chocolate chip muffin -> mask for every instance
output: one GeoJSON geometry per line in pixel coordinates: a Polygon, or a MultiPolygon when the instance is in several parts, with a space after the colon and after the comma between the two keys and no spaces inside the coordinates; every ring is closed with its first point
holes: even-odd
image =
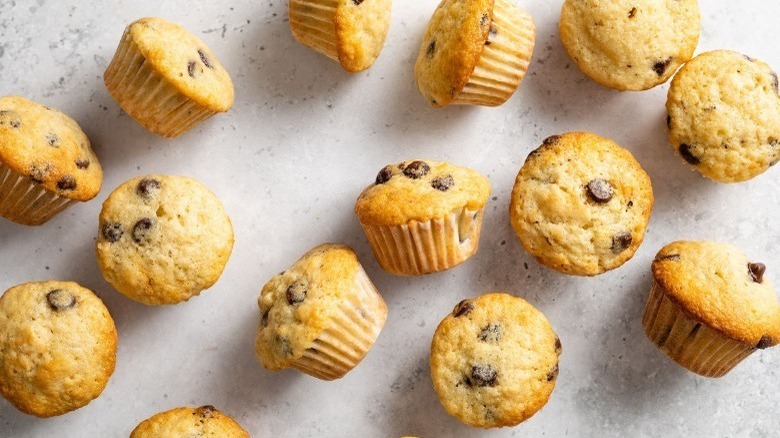
{"type": "Polygon", "coordinates": [[[290,367],[323,380],[332,380],[341,378],[362,360],[377,338],[387,318],[387,305],[363,269],[352,249],[344,245],[324,244],[305,253],[295,264],[266,283],[258,300],[260,316],[255,346],[257,357],[265,368],[274,371],[290,367]]]}
{"type": "Polygon", "coordinates": [[[585,74],[604,86],[619,90],[645,90],[666,82],[678,68],[692,57],[697,46],[700,32],[700,14],[697,0],[566,0],[563,6],[559,28],[563,43],[575,63],[585,74]]]}
{"type": "Polygon", "coordinates": [[[399,275],[421,275],[449,269],[463,262],[476,253],[478,247],[484,210],[490,193],[489,180],[474,170],[442,162],[418,159],[386,166],[379,171],[374,183],[365,189],[358,198],[355,207],[355,212],[367,236],[376,257],[382,267],[389,272],[399,275]]]}
{"type": "Polygon", "coordinates": [[[532,17],[510,0],[443,0],[433,14],[425,33],[415,67],[415,78],[420,92],[435,107],[459,104],[498,106],[507,101],[519,86],[528,69],[535,43],[535,25],[532,17]]]}
{"type": "Polygon", "coordinates": [[[289,0],[289,21],[292,33],[296,40],[340,63],[347,72],[358,72],[371,67],[382,51],[390,25],[392,0],[289,0]]]}
{"type": "Polygon", "coordinates": [[[0,99],[0,216],[21,224],[30,225],[42,224],[73,203],[87,201],[97,196],[102,184],[102,169],[86,135],[74,120],[58,110],[39,104],[18,96],[5,96],[0,99]]]}
{"type": "Polygon", "coordinates": [[[559,357],[562,350],[560,341],[545,316],[523,299],[504,293],[491,293],[460,302],[438,327],[433,338],[430,357],[431,375],[435,389],[446,411],[464,423],[476,427],[491,428],[517,425],[534,415],[546,404],[555,386],[559,370],[559,357]]]}
{"type": "Polygon", "coordinates": [[[702,53],[686,64],[675,77],[671,85],[666,106],[668,113],[668,133],[671,144],[682,158],[695,169],[713,180],[730,183],[752,179],[780,161],[780,95],[778,84],[778,76],[767,64],[739,53],[723,50],[702,53]]]}
{"type": "Polygon", "coordinates": [[[767,276],[765,264],[752,261],[738,249],[726,244],[703,241],[678,241],[661,248],[652,264],[653,285],[643,318],[643,324],[648,338],[673,360],[693,372],[708,377],[721,377],[758,349],[767,349],[780,343],[780,302],[767,276]]]}
{"type": "Polygon", "coordinates": [[[186,438],[190,437],[237,438],[249,438],[250,436],[235,420],[219,411],[212,406],[203,406],[198,408],[186,407],[177,408],[157,414],[139,424],[131,433],[130,438],[186,438]]]}
{"type": "Polygon", "coordinates": [[[176,304],[187,300],[213,285],[220,276],[232,252],[234,237],[231,222],[218,198],[207,188],[192,178],[177,176],[150,175],[132,179],[119,186],[104,203],[100,215],[96,255],[105,279],[127,297],[148,305],[176,304]]]}
{"type": "Polygon", "coordinates": [[[100,299],[91,291],[73,282],[48,281],[22,284],[9,289],[0,298],[0,394],[22,412],[39,417],[50,417],[64,414],[85,406],[102,393],[115,368],[117,335],[113,319],[100,299]]]}
{"type": "Polygon", "coordinates": [[[563,273],[576,275],[593,276],[621,266],[632,257],[643,241],[654,201],[650,179],[630,152],[609,139],[585,132],[574,132],[547,138],[543,145],[530,154],[518,174],[512,194],[510,209],[511,222],[524,247],[542,264],[563,273]]]}
{"type": "Polygon", "coordinates": [[[180,26],[160,18],[142,18],[132,23],[126,28],[114,57],[104,75],[104,81],[110,93],[122,108],[145,128],[163,137],[176,137],[218,112],[225,112],[233,105],[234,97],[233,83],[227,71],[203,42],[180,26]]]}

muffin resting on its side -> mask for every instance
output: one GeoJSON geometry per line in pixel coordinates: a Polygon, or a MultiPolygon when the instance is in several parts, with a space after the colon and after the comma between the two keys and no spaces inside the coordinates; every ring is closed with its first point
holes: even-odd
{"type": "Polygon", "coordinates": [[[30,225],[42,224],[73,203],[87,201],[97,196],[102,184],[102,168],[90,145],[90,141],[74,119],[55,109],[39,104],[18,96],[0,97],[0,216],[21,224],[30,225]]]}
{"type": "Polygon", "coordinates": [[[577,275],[594,276],[619,267],[632,258],[644,239],[654,200],[650,179],[630,152],[609,139],[585,132],[575,132],[547,138],[543,145],[530,154],[518,174],[512,194],[510,210],[511,223],[525,248],[542,264],[563,273],[577,275]]]}
{"type": "Polygon", "coordinates": [[[497,106],[508,100],[517,89],[528,70],[535,43],[535,25],[532,17],[510,0],[442,0],[433,15],[426,30],[415,66],[415,79],[420,92],[435,107],[457,104],[497,106]]]}
{"type": "Polygon", "coordinates": [[[675,362],[695,373],[708,377],[721,377],[758,349],[767,349],[780,343],[780,303],[771,283],[765,274],[767,268],[764,264],[750,261],[746,255],[731,245],[704,241],[678,241],[661,248],[652,264],[653,285],[643,318],[643,324],[648,338],[675,362]]]}
{"type": "Polygon", "coordinates": [[[261,315],[256,338],[255,348],[258,359],[266,369],[275,371],[290,367],[323,380],[332,380],[342,378],[363,359],[379,335],[386,321],[387,309],[385,302],[363,269],[352,249],[342,245],[325,244],[310,250],[288,269],[266,283],[258,300],[261,315]]]}
{"type": "Polygon", "coordinates": [[[122,108],[145,128],[163,137],[176,137],[218,112],[225,112],[233,105],[234,97],[233,83],[227,71],[203,42],[180,26],[160,18],[142,18],[130,24],[125,31],[112,61],[104,74],[104,81],[110,93],[122,108]]]}
{"type": "Polygon", "coordinates": [[[780,91],[778,85],[778,75],[765,63],[735,52],[720,50],[700,54],[681,68],[673,80],[669,90],[666,107],[669,115],[667,120],[669,140],[676,151],[687,163],[707,177],[717,181],[730,183],[749,180],[761,174],[780,161],[780,91]]]}
{"type": "Polygon", "coordinates": [[[546,404],[555,386],[559,370],[559,357],[562,350],[560,341],[545,316],[524,300],[505,293],[492,293],[460,302],[438,327],[433,338],[430,357],[431,375],[435,389],[446,411],[468,425],[485,428],[514,426],[531,417],[546,404]]]}
{"type": "Polygon", "coordinates": [[[186,438],[190,437],[219,438],[249,438],[250,436],[235,420],[219,411],[212,406],[203,406],[198,408],[186,407],[177,408],[157,414],[139,424],[131,433],[130,438],[186,438]]]}
{"type": "Polygon", "coordinates": [[[585,74],[604,86],[619,90],[645,90],[666,82],[678,68],[691,58],[697,46],[701,27],[698,0],[566,0],[563,6],[559,26],[563,43],[575,63],[585,74]]]}
{"type": "Polygon", "coordinates": [[[73,282],[46,281],[22,284],[9,289],[0,298],[0,394],[22,412],[39,417],[49,417],[61,415],[85,406],[102,393],[115,369],[117,334],[114,322],[102,301],[91,291],[73,282]]]}
{"type": "Polygon", "coordinates": [[[213,285],[220,276],[232,252],[234,237],[232,225],[221,203],[214,193],[194,179],[180,176],[149,175],[132,179],[119,186],[105,201],[100,215],[97,245],[97,256],[100,267],[106,280],[127,297],[148,305],[176,304],[187,300],[213,285]]]}
{"type": "Polygon", "coordinates": [[[421,275],[449,269],[463,262],[476,253],[478,247],[484,210],[490,193],[490,184],[487,178],[474,170],[446,163],[427,160],[411,160],[382,168],[376,178],[375,183],[365,189],[356,201],[355,212],[367,236],[376,257],[382,267],[389,272],[399,275],[421,275]]]}
{"type": "Polygon", "coordinates": [[[289,0],[289,21],[292,33],[296,40],[340,63],[347,72],[358,72],[371,67],[382,51],[387,33],[390,26],[392,0],[289,0]]]}

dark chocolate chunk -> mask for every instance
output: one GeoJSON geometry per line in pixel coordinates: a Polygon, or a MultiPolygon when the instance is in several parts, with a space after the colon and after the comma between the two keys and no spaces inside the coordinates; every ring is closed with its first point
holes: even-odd
{"type": "Polygon", "coordinates": [[[210,61],[208,57],[202,50],[198,50],[198,53],[201,60],[204,65],[208,68],[212,69],[214,68],[210,61]]]}
{"type": "Polygon", "coordinates": [[[352,0],[355,5],[358,6],[362,4],[364,0],[352,0]]]}
{"type": "Polygon", "coordinates": [[[123,228],[121,223],[106,223],[102,228],[101,232],[104,238],[110,243],[116,242],[120,240],[124,233],[123,228]]]}
{"type": "Polygon", "coordinates": [[[150,218],[141,218],[134,226],[132,232],[132,236],[134,241],[139,244],[147,243],[150,239],[150,231],[154,225],[154,220],[150,218]]]}
{"type": "Polygon", "coordinates": [[[652,68],[656,72],[658,76],[663,76],[671,64],[673,60],[673,57],[670,57],[664,60],[660,60],[654,63],[652,68]]]}
{"type": "Polygon", "coordinates": [[[772,84],[774,89],[776,93],[780,94],[780,78],[778,78],[778,74],[776,72],[772,71],[770,74],[772,80],[772,84]]]}
{"type": "Polygon", "coordinates": [[[496,385],[498,380],[497,371],[489,365],[476,365],[472,367],[471,375],[466,382],[471,386],[488,387],[492,387],[496,385]]]}
{"type": "Polygon", "coordinates": [[[308,291],[308,282],[304,279],[303,279],[288,286],[286,292],[286,296],[287,302],[291,305],[302,303],[306,299],[308,291]]]}
{"type": "Polygon", "coordinates": [[[666,255],[661,255],[657,256],[656,261],[676,261],[680,260],[681,256],[680,254],[670,254],[666,255]]]}
{"type": "Polygon", "coordinates": [[[210,405],[208,405],[197,408],[195,414],[201,417],[201,419],[205,419],[212,418],[215,412],[216,412],[216,408],[215,407],[210,405]]]}
{"type": "Polygon", "coordinates": [[[628,248],[631,244],[633,240],[632,234],[628,231],[619,233],[612,237],[612,242],[611,249],[614,254],[619,254],[628,248]]]}
{"type": "Polygon", "coordinates": [[[697,165],[701,162],[699,158],[693,155],[690,145],[686,144],[681,144],[679,148],[679,152],[683,159],[687,162],[692,165],[697,165]]]}
{"type": "Polygon", "coordinates": [[[432,58],[434,56],[436,48],[436,41],[432,40],[429,44],[426,50],[426,55],[428,58],[432,58]]]}
{"type": "Polygon", "coordinates": [[[751,62],[755,62],[755,59],[749,56],[750,55],[743,54],[742,56],[747,60],[751,62]]]}
{"type": "Polygon", "coordinates": [[[767,349],[773,346],[774,342],[772,338],[768,335],[763,335],[759,341],[756,346],[757,349],[767,349]]]}
{"type": "Polygon", "coordinates": [[[549,371],[546,377],[548,382],[552,381],[556,379],[559,373],[559,365],[560,364],[556,363],[553,368],[549,371]]]}
{"type": "Polygon", "coordinates": [[[637,12],[637,8],[635,7],[634,7],[629,11],[628,18],[634,18],[637,12]]]}
{"type": "Polygon", "coordinates": [[[478,336],[479,340],[484,342],[495,343],[499,342],[503,336],[503,326],[499,324],[495,323],[491,323],[486,326],[482,328],[478,336]]]}
{"type": "Polygon", "coordinates": [[[56,134],[52,133],[50,133],[46,135],[47,144],[52,147],[57,148],[59,147],[59,138],[56,134]]]}
{"type": "Polygon", "coordinates": [[[70,175],[64,175],[57,183],[57,188],[63,191],[67,191],[74,190],[77,186],[76,180],[70,175]]]}
{"type": "Polygon", "coordinates": [[[614,192],[612,184],[607,180],[598,178],[600,179],[592,179],[586,186],[588,195],[592,200],[598,203],[606,203],[612,199],[614,192]]]}
{"type": "Polygon", "coordinates": [[[766,265],[762,263],[752,263],[752,262],[748,264],[748,268],[749,274],[753,281],[760,284],[763,283],[763,277],[766,270],[766,265]]]}
{"type": "Polygon", "coordinates": [[[387,166],[382,169],[381,169],[377,175],[375,182],[378,185],[383,184],[389,181],[392,177],[392,170],[390,166],[387,166]]]}
{"type": "Polygon", "coordinates": [[[76,163],[77,168],[84,170],[88,169],[91,163],[89,159],[84,158],[80,158],[75,160],[75,165],[76,163]]]}
{"type": "Polygon", "coordinates": [[[454,184],[454,179],[450,174],[445,176],[436,178],[431,181],[431,186],[435,189],[444,192],[448,191],[454,184]]]}
{"type": "Polygon", "coordinates": [[[556,334],[555,343],[555,351],[559,356],[562,351],[562,344],[559,337],[556,334]]]}
{"type": "Polygon", "coordinates": [[[196,69],[197,65],[196,61],[188,61],[187,70],[190,77],[195,78],[196,69]]]}
{"type": "Polygon", "coordinates": [[[147,198],[152,195],[162,187],[160,181],[152,178],[143,178],[137,185],[136,193],[140,196],[147,198]]]}
{"type": "Polygon", "coordinates": [[[457,304],[452,313],[456,318],[467,315],[474,309],[474,307],[470,300],[464,300],[457,304]]]}
{"type": "Polygon", "coordinates": [[[671,129],[672,121],[671,115],[667,115],[666,121],[668,130],[669,129],[671,129]]]}
{"type": "Polygon", "coordinates": [[[62,311],[73,307],[76,303],[76,299],[74,295],[70,292],[62,289],[56,289],[47,293],[46,298],[51,309],[55,311],[62,311]]]}
{"type": "Polygon", "coordinates": [[[430,166],[423,161],[415,161],[408,164],[404,170],[403,169],[403,174],[408,177],[414,179],[418,179],[428,174],[430,170],[430,166]]]}

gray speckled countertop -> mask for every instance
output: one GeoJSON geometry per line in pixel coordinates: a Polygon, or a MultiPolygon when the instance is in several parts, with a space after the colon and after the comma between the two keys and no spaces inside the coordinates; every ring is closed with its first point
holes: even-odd
{"type": "MultiPolygon", "coordinates": [[[[729,241],[769,266],[769,276],[780,284],[780,171],[775,169],[752,181],[736,185],[715,184],[692,172],[673,152],[664,134],[666,85],[644,93],[618,93],[588,80],[570,61],[558,38],[557,22],[561,1],[521,1],[534,16],[538,27],[537,47],[529,75],[514,97],[501,108],[430,108],[415,90],[412,71],[421,36],[437,1],[395,0],[393,23],[384,52],[372,69],[356,75],[345,74],[337,64],[295,42],[289,33],[285,0],[198,1],[0,0],[0,94],[16,93],[64,110],[78,120],[90,137],[106,171],[104,189],[95,201],[71,208],[41,228],[27,228],[0,220],[0,290],[31,279],[73,279],[99,292],[114,316],[120,336],[117,369],[101,398],[81,410],[48,421],[27,417],[0,399],[0,437],[123,437],[150,414],[181,405],[213,404],[234,417],[256,437],[463,437],[614,436],[777,437],[780,433],[780,349],[756,353],[723,379],[700,378],[673,364],[645,338],[640,320],[650,284],[649,263],[661,245],[681,237],[729,241]],[[634,259],[618,270],[592,279],[567,277],[539,266],[521,247],[506,219],[513,180],[527,153],[548,135],[571,130],[589,130],[611,137],[631,150],[652,177],[657,202],[647,238],[634,259]],[[122,180],[152,172],[192,175],[219,194],[233,220],[238,241],[228,267],[215,287],[189,302],[174,307],[150,308],[124,299],[103,280],[95,261],[94,247],[100,203],[122,180]],[[517,428],[481,432],[462,425],[445,413],[432,389],[427,362],[430,338],[438,322],[460,299],[493,290],[506,290],[528,299],[549,317],[565,345],[558,384],[547,407],[517,428]],[[389,304],[387,327],[363,363],[340,381],[325,383],[292,371],[269,373],[254,358],[253,341],[258,316],[256,298],[263,283],[311,247],[326,240],[352,245],[389,304]],[[471,165],[489,176],[494,188],[479,254],[458,269],[424,278],[397,278],[380,270],[351,209],[356,196],[383,165],[415,156],[471,165]],[[125,115],[107,93],[101,78],[127,22],[152,14],[179,22],[205,40],[232,74],[237,90],[236,107],[172,141],[154,136],[125,115]]],[[[780,2],[708,0],[701,2],[703,27],[699,51],[730,47],[780,67],[780,2]]]]}

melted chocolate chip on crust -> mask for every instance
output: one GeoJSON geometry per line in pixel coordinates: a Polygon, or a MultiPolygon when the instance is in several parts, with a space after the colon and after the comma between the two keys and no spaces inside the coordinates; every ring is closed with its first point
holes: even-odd
{"type": "Polygon", "coordinates": [[[392,170],[390,166],[387,166],[382,169],[381,169],[377,175],[375,182],[376,185],[380,185],[385,183],[389,181],[392,177],[392,170]]]}
{"type": "Polygon", "coordinates": [[[421,178],[426,175],[430,172],[430,166],[423,161],[415,161],[408,164],[404,170],[403,169],[403,174],[408,177],[413,179],[417,179],[421,178]]]}
{"type": "Polygon", "coordinates": [[[434,56],[436,48],[436,40],[432,40],[429,44],[426,50],[426,55],[428,58],[432,58],[434,56]]]}
{"type": "Polygon", "coordinates": [[[195,413],[193,414],[201,417],[201,419],[205,419],[212,418],[216,410],[215,406],[208,405],[197,408],[195,413]]]}
{"type": "Polygon", "coordinates": [[[138,184],[136,189],[136,193],[140,196],[145,197],[149,197],[161,188],[161,184],[160,181],[152,178],[143,178],[138,184]]]}
{"type": "Polygon", "coordinates": [[[84,170],[88,169],[91,163],[89,159],[84,158],[80,158],[75,160],[75,165],[76,163],[77,168],[84,170]]]}
{"type": "Polygon", "coordinates": [[[468,300],[464,300],[457,304],[452,313],[456,318],[464,316],[470,314],[474,307],[470,300],[466,299],[468,300]]]}
{"type": "Polygon", "coordinates": [[[546,377],[548,382],[550,382],[556,379],[559,373],[559,365],[560,364],[556,363],[546,377]]]}
{"type": "Polygon", "coordinates": [[[637,12],[637,8],[635,7],[634,7],[629,11],[628,18],[634,18],[637,12]]]}
{"type": "Polygon", "coordinates": [[[122,224],[118,223],[106,223],[102,228],[101,232],[104,238],[110,243],[116,242],[120,240],[124,233],[123,229],[122,224]]]}
{"type": "Polygon", "coordinates": [[[50,133],[46,135],[46,140],[48,145],[52,147],[57,148],[59,147],[59,138],[56,134],[52,133],[50,133]]]}
{"type": "Polygon", "coordinates": [[[608,202],[612,199],[614,192],[612,184],[608,181],[604,179],[593,179],[586,185],[588,197],[597,203],[604,203],[608,202]]]}
{"type": "Polygon", "coordinates": [[[362,4],[364,0],[352,0],[355,5],[358,6],[362,4]]]}
{"type": "Polygon", "coordinates": [[[57,188],[63,191],[67,191],[74,190],[77,186],[76,180],[70,175],[64,175],[57,183],[57,188]]]}
{"type": "Polygon", "coordinates": [[[780,94],[780,78],[778,78],[778,74],[776,72],[772,71],[770,75],[772,79],[772,84],[774,89],[776,93],[780,94]]]}
{"type": "Polygon", "coordinates": [[[666,72],[673,60],[673,57],[670,57],[664,60],[660,60],[654,63],[652,68],[656,72],[659,77],[664,75],[665,71],[666,72]]]}
{"type": "Polygon", "coordinates": [[[196,69],[197,65],[196,61],[189,61],[187,67],[188,75],[193,78],[195,78],[196,69]]]}
{"type": "Polygon", "coordinates": [[[306,299],[308,291],[308,283],[305,279],[301,279],[303,280],[297,281],[289,286],[286,291],[286,296],[287,302],[291,305],[302,303],[306,299]]]}
{"type": "Polygon", "coordinates": [[[433,179],[431,182],[431,186],[435,189],[444,192],[448,191],[454,184],[454,178],[450,175],[446,175],[446,176],[433,179]]]}
{"type": "Polygon", "coordinates": [[[562,351],[562,344],[559,337],[556,334],[555,341],[555,351],[559,356],[562,351]]]}
{"type": "Polygon", "coordinates": [[[497,372],[491,365],[474,365],[471,374],[466,381],[469,386],[487,387],[494,387],[497,383],[497,372]]]}
{"type": "Polygon", "coordinates": [[[478,339],[483,342],[494,343],[498,343],[502,339],[503,335],[503,326],[499,324],[495,323],[491,323],[481,329],[478,339]]]}
{"type": "Polygon", "coordinates": [[[757,349],[766,349],[770,348],[773,344],[774,343],[772,338],[768,335],[763,335],[759,341],[756,346],[757,349]]]}
{"type": "Polygon", "coordinates": [[[632,234],[628,231],[619,233],[612,238],[612,243],[611,248],[612,252],[616,254],[620,254],[630,246],[633,240],[632,234]]]}
{"type": "Polygon", "coordinates": [[[669,129],[671,129],[672,121],[671,115],[667,115],[666,122],[668,130],[669,129]]]}
{"type": "Polygon", "coordinates": [[[749,275],[754,282],[761,284],[763,283],[763,277],[766,270],[766,265],[762,263],[749,263],[748,266],[749,275]]]}
{"type": "Polygon", "coordinates": [[[198,50],[198,53],[201,60],[204,65],[208,68],[212,69],[214,68],[210,61],[208,57],[202,50],[198,50]]]}
{"type": "Polygon", "coordinates": [[[697,165],[701,162],[699,158],[693,155],[690,145],[686,144],[681,144],[679,148],[679,152],[683,159],[687,162],[692,165],[697,165]]]}
{"type": "Polygon", "coordinates": [[[150,239],[150,231],[154,225],[153,219],[149,218],[141,218],[134,226],[132,232],[132,236],[134,241],[139,244],[147,243],[150,239]]]}
{"type": "Polygon", "coordinates": [[[55,289],[46,294],[46,298],[49,305],[52,310],[57,311],[62,311],[73,307],[76,303],[76,299],[74,295],[70,292],[62,289],[55,289]]]}

